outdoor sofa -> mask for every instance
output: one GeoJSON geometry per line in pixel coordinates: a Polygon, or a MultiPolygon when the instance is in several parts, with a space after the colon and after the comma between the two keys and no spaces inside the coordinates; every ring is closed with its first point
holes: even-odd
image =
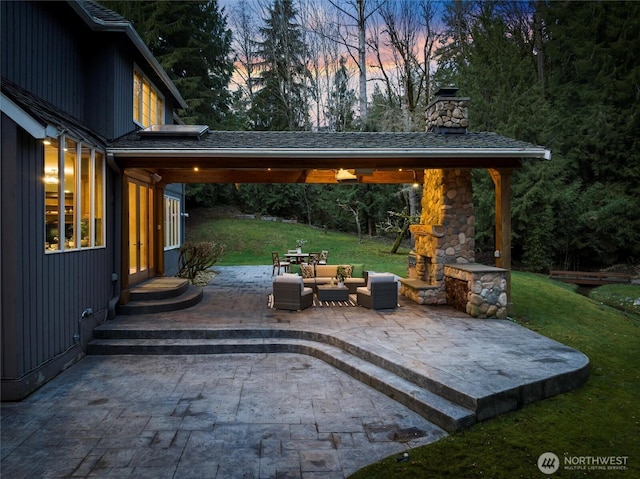
{"type": "Polygon", "coordinates": [[[317,285],[325,284],[329,284],[332,279],[336,280],[338,266],[344,266],[347,274],[347,276],[344,281],[345,286],[349,289],[349,294],[355,294],[358,287],[366,285],[364,266],[363,264],[341,265],[332,265],[314,264],[316,265],[301,264],[297,268],[292,265],[292,273],[297,272],[298,268],[302,277],[305,286],[313,288],[315,293],[317,293],[317,285]]]}

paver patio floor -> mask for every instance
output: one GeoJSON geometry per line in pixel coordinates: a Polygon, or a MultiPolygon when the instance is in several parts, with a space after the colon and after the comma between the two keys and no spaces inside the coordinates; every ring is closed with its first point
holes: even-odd
{"type": "MultiPolygon", "coordinates": [[[[257,353],[145,356],[136,355],[88,356],[22,402],[2,404],[2,475],[9,477],[142,477],[198,478],[268,477],[342,478],[379,459],[443,437],[447,433],[412,410],[313,356],[283,352],[276,354],[257,353]]],[[[216,267],[221,273],[206,287],[203,302],[185,311],[115,318],[100,328],[138,331],[222,332],[228,342],[244,331],[258,332],[262,341],[269,342],[269,337],[316,339],[356,351],[367,351],[388,368],[389,374],[409,372],[412,378],[454,391],[462,397],[476,402],[479,420],[577,386],[586,379],[588,360],[583,354],[506,320],[476,320],[451,308],[419,306],[401,297],[398,309],[391,311],[373,311],[360,307],[313,307],[300,312],[278,311],[266,306],[272,279],[269,267],[216,267]]]]}

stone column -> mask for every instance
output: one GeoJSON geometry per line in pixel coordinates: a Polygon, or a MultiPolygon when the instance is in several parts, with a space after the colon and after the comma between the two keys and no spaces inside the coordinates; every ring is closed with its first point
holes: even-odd
{"type": "Polygon", "coordinates": [[[425,266],[427,271],[425,281],[438,288],[437,296],[440,304],[445,301],[446,293],[444,279],[444,265],[449,264],[466,264],[475,262],[475,222],[470,170],[451,169],[425,170],[421,217],[420,224],[411,226],[411,230],[415,238],[415,252],[428,258],[428,262],[425,266]]]}

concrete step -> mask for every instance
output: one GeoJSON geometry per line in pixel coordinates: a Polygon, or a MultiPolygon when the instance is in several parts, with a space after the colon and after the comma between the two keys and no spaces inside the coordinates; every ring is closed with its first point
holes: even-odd
{"type": "MultiPolygon", "coordinates": [[[[313,340],[290,338],[267,337],[263,338],[237,336],[228,338],[156,338],[96,339],[88,345],[88,354],[98,355],[119,354],[163,355],[168,354],[221,354],[244,353],[291,353],[306,354],[322,360],[394,399],[420,414],[428,420],[450,432],[467,428],[476,422],[476,415],[474,411],[451,401],[364,359],[350,353],[339,347],[313,340]]],[[[131,331],[119,330],[120,335],[133,335],[131,331]]],[[[153,331],[152,336],[163,335],[153,331]]],[[[136,331],[135,335],[140,335],[140,331],[136,331]]],[[[212,333],[221,331],[206,331],[212,333]]]]}
{"type": "Polygon", "coordinates": [[[150,314],[164,312],[181,310],[193,306],[201,301],[203,296],[203,288],[194,285],[190,285],[187,281],[187,289],[182,292],[183,286],[179,286],[180,294],[175,295],[175,290],[172,289],[169,297],[162,297],[162,293],[156,292],[151,292],[146,295],[137,295],[138,298],[142,297],[147,299],[142,299],[132,300],[125,304],[118,305],[116,309],[118,315],[124,315],[150,314]]]}
{"type": "Polygon", "coordinates": [[[179,297],[189,289],[190,283],[188,279],[173,277],[156,277],[130,288],[129,295],[131,301],[153,301],[179,297]]]}
{"type": "Polygon", "coordinates": [[[150,329],[128,328],[107,323],[94,330],[94,339],[208,339],[212,340],[239,339],[263,339],[272,338],[305,340],[334,346],[414,384],[424,389],[473,411],[478,411],[478,398],[446,385],[441,381],[419,373],[411,369],[400,365],[364,348],[342,340],[334,336],[305,330],[277,329],[150,329]]]}

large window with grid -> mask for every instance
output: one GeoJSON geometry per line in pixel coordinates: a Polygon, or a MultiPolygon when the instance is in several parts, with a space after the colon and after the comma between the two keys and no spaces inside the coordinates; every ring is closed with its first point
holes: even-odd
{"type": "Polygon", "coordinates": [[[164,103],[163,98],[146,76],[134,69],[133,90],[133,111],[134,121],[145,128],[152,125],[164,124],[164,103]]]}
{"type": "Polygon", "coordinates": [[[74,140],[63,135],[59,139],[46,139],[44,149],[44,172],[43,179],[45,194],[45,240],[44,244],[46,252],[60,252],[105,246],[105,154],[86,144],[74,140]]]}
{"type": "Polygon", "coordinates": [[[180,200],[169,196],[164,196],[165,222],[165,236],[164,249],[166,250],[178,248],[180,245],[181,219],[180,200]]]}

